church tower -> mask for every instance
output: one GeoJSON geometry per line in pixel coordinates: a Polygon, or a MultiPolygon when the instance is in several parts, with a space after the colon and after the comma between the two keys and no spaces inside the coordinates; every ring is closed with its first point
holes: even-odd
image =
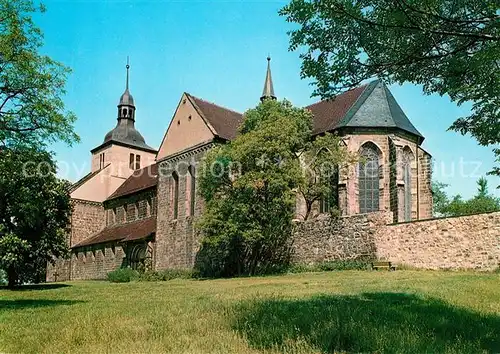
{"type": "Polygon", "coordinates": [[[91,173],[76,183],[71,195],[74,198],[101,202],[108,197],[135,171],[154,163],[157,151],[145,143],[145,139],[135,127],[136,109],[134,99],[129,90],[129,74],[130,66],[127,57],[125,90],[121,96],[117,108],[117,122],[115,127],[105,135],[103,143],[91,150],[92,157],[91,162],[91,173]]]}

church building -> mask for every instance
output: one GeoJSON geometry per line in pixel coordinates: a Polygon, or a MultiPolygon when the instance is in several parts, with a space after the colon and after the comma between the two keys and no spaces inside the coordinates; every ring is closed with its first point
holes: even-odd
{"type": "MultiPolygon", "coordinates": [[[[194,227],[196,221],[203,212],[204,202],[197,192],[197,171],[205,153],[214,146],[234,139],[243,118],[242,114],[186,93],[182,94],[160,146],[156,149],[148,145],[145,139],[135,127],[136,113],[135,101],[129,90],[129,66],[127,63],[126,88],[118,103],[116,126],[104,136],[103,143],[91,150],[91,172],[72,186],[71,193],[73,208],[68,243],[71,249],[70,259],[58,259],[55,264],[47,267],[47,281],[87,279],[103,279],[109,271],[127,266],[137,269],[189,268],[193,266],[201,237],[194,227]]],[[[359,154],[364,161],[339,174],[336,198],[341,215],[345,216],[380,211],[391,211],[394,223],[432,218],[431,169],[431,157],[421,146],[424,138],[407,117],[385,84],[376,80],[341,94],[331,100],[324,100],[306,107],[313,115],[313,136],[336,131],[348,150],[359,154]]],[[[275,99],[269,57],[265,82],[261,100],[275,99]]],[[[305,203],[297,197],[296,219],[304,219],[305,203]]],[[[320,202],[314,207],[314,216],[328,212],[329,204],[320,202]]]]}

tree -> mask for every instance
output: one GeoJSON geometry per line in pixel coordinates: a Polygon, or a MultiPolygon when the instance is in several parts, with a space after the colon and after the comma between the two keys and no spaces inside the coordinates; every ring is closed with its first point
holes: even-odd
{"type": "Polygon", "coordinates": [[[65,85],[70,69],[48,57],[37,53],[43,43],[43,35],[33,22],[31,15],[37,12],[45,12],[43,5],[37,8],[31,0],[0,0],[0,146],[11,146],[22,145],[36,147],[59,140],[70,143],[80,140],[73,130],[73,124],[76,119],[75,114],[66,111],[62,98],[65,93],[65,85]]]}
{"type": "MultiPolygon", "coordinates": [[[[443,0],[293,0],[279,12],[290,21],[300,26],[290,32],[290,50],[307,48],[300,56],[303,62],[301,76],[316,79],[317,88],[314,93],[324,98],[332,97],[344,90],[354,88],[367,79],[378,77],[389,83],[412,83],[422,85],[425,93],[447,94],[456,103],[472,102],[472,115],[458,118],[450,128],[463,134],[470,133],[482,145],[493,145],[498,162],[500,162],[500,69],[500,17],[498,0],[447,1],[443,0]]],[[[500,174],[500,168],[495,167],[492,173],[500,174]]]]}
{"type": "Polygon", "coordinates": [[[486,179],[487,178],[482,177],[477,181],[478,189],[477,197],[482,198],[484,198],[488,196],[489,194],[488,187],[488,183],[486,179]]]}
{"type": "Polygon", "coordinates": [[[446,212],[446,209],[449,203],[449,199],[446,193],[445,188],[449,186],[444,183],[433,181],[432,184],[432,189],[433,211],[433,216],[444,216],[446,212]]]}
{"type": "Polygon", "coordinates": [[[461,195],[456,195],[450,200],[443,189],[448,185],[437,182],[433,182],[433,191],[434,209],[437,215],[442,216],[456,216],[483,213],[496,211],[500,211],[500,198],[497,198],[489,194],[487,180],[483,177],[477,181],[478,188],[477,193],[473,198],[465,201],[461,195]]]}
{"type": "MultiPolygon", "coordinates": [[[[312,144],[311,134],[312,118],[310,111],[293,107],[288,101],[279,102],[272,100],[266,100],[258,106],[246,112],[238,137],[230,143],[213,148],[206,156],[199,179],[200,192],[207,204],[199,227],[203,237],[200,251],[197,256],[196,269],[204,276],[219,276],[250,275],[274,272],[289,265],[290,257],[294,209],[298,190],[306,185],[305,177],[300,158],[312,144]]],[[[328,140],[320,138],[321,143],[328,140]]],[[[339,145],[330,147],[335,150],[339,145]]]]}
{"type": "Polygon", "coordinates": [[[69,182],[57,179],[55,164],[49,153],[31,148],[20,147],[13,149],[0,149],[0,266],[7,274],[9,286],[14,286],[20,282],[39,282],[44,280],[45,268],[48,261],[52,261],[54,257],[64,257],[67,253],[66,235],[71,211],[70,198],[68,192],[69,182]]]}
{"type": "Polygon", "coordinates": [[[326,133],[325,135],[317,137],[307,145],[305,150],[299,155],[302,162],[304,175],[298,188],[299,193],[305,201],[306,209],[304,221],[310,218],[314,203],[321,201],[327,202],[332,213],[338,212],[338,202],[337,198],[338,190],[338,178],[341,169],[345,174],[345,168],[356,161],[356,156],[348,151],[339,137],[330,133],[326,133]]]}

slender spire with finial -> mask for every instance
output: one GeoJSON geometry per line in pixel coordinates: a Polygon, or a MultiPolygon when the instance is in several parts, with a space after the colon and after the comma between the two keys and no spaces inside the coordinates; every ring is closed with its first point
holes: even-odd
{"type": "Polygon", "coordinates": [[[267,60],[268,61],[266,77],[263,92],[261,97],[260,100],[263,101],[266,99],[276,99],[276,97],[274,93],[273,83],[272,78],[270,64],[271,59],[270,55],[268,55],[267,60]]]}
{"type": "Polygon", "coordinates": [[[127,72],[126,79],[126,90],[130,89],[129,88],[129,67],[130,69],[129,60],[129,56],[127,56],[127,61],[126,68],[127,72]]]}
{"type": "Polygon", "coordinates": [[[129,58],[127,55],[126,74],[126,88],[120,99],[119,105],[123,105],[134,106],[134,100],[132,96],[129,91],[129,71],[130,67],[129,62],[129,58]]]}

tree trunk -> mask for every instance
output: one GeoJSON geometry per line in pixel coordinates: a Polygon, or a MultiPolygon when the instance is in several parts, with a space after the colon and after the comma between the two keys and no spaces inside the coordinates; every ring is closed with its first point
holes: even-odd
{"type": "Polygon", "coordinates": [[[8,287],[10,289],[12,289],[17,285],[18,281],[18,275],[14,267],[10,267],[7,269],[8,287]]]}

